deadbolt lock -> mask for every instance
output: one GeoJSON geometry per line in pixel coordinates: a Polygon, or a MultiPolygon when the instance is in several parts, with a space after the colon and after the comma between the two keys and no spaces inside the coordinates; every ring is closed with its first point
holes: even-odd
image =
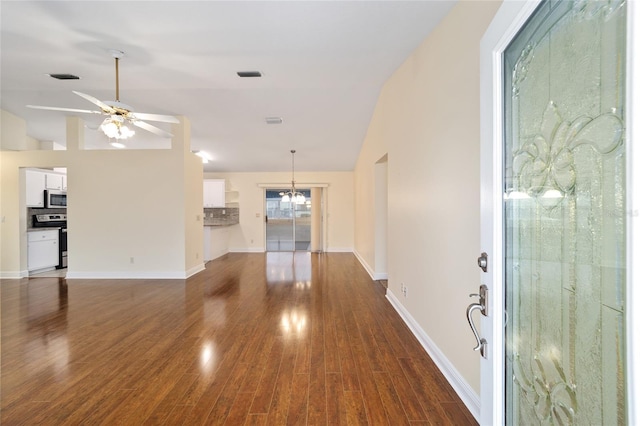
{"type": "Polygon", "coordinates": [[[487,272],[488,262],[488,255],[486,252],[482,252],[480,258],[479,256],[477,260],[478,266],[484,271],[482,272],[487,272]]]}

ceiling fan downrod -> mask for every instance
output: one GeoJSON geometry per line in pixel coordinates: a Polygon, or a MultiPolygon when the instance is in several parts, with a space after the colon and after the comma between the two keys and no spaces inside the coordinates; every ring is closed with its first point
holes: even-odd
{"type": "Polygon", "coordinates": [[[120,58],[116,56],[115,59],[116,79],[116,89],[115,98],[116,102],[119,102],[119,60],[120,58]]]}

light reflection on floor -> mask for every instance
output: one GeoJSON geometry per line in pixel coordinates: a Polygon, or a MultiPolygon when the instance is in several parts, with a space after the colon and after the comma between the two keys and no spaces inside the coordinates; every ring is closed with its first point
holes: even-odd
{"type": "Polygon", "coordinates": [[[312,254],[309,252],[266,252],[266,278],[268,284],[295,284],[299,288],[310,288],[312,279],[311,266],[311,258],[312,254]]]}

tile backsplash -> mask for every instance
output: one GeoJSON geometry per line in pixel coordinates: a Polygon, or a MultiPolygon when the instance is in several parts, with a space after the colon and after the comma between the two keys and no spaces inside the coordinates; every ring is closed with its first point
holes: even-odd
{"type": "Polygon", "coordinates": [[[222,208],[204,208],[204,215],[203,226],[223,226],[237,224],[239,223],[239,208],[235,207],[226,207],[222,208]]]}

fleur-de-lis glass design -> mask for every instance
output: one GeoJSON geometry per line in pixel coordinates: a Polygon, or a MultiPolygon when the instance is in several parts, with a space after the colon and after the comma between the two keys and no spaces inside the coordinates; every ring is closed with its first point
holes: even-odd
{"type": "Polygon", "coordinates": [[[576,182],[576,175],[574,157],[574,150],[581,145],[588,145],[600,154],[606,154],[613,151],[622,144],[623,132],[624,128],[621,119],[612,111],[593,118],[586,116],[581,116],[571,121],[563,120],[555,103],[551,101],[546,107],[539,132],[525,141],[519,150],[515,152],[513,160],[513,169],[516,179],[517,190],[527,193],[530,197],[538,199],[547,194],[550,190],[559,192],[564,195],[572,192],[576,182]]]}

